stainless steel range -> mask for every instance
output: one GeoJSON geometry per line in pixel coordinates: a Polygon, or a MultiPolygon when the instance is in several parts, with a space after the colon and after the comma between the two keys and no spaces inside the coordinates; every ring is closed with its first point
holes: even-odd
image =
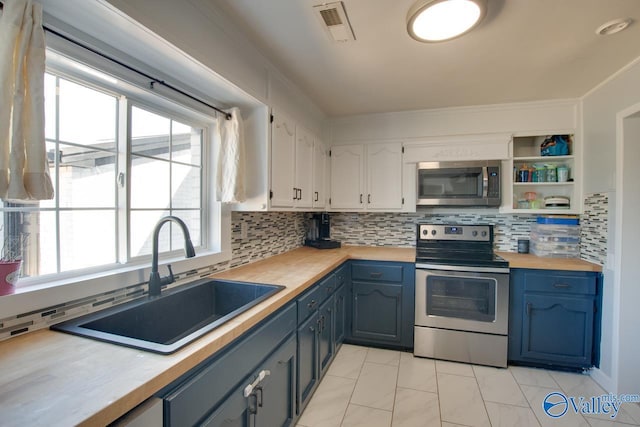
{"type": "Polygon", "coordinates": [[[417,230],[416,261],[415,337],[414,354],[418,356],[501,367],[507,367],[509,279],[508,262],[493,252],[493,225],[463,225],[419,224],[417,230]]]}

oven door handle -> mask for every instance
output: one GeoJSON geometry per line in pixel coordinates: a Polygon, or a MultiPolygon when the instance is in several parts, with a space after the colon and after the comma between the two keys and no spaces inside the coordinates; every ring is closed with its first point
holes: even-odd
{"type": "Polygon", "coordinates": [[[448,265],[430,264],[420,263],[416,263],[416,269],[438,270],[447,271],[469,272],[478,273],[509,273],[509,268],[483,267],[456,266],[448,265]]]}
{"type": "Polygon", "coordinates": [[[482,167],[482,180],[483,184],[482,197],[483,199],[487,199],[488,195],[488,167],[484,166],[486,167],[482,167]]]}

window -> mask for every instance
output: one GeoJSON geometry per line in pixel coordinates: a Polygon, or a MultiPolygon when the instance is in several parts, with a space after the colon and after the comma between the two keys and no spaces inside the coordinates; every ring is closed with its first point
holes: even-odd
{"type": "MultiPolygon", "coordinates": [[[[45,77],[45,137],[50,171],[55,190],[55,199],[33,203],[3,202],[0,207],[5,256],[21,256],[23,260],[22,277],[36,277],[62,273],[69,275],[107,269],[138,261],[146,261],[151,253],[152,232],[157,220],[166,215],[175,215],[184,220],[188,227],[196,250],[207,245],[207,200],[203,178],[207,167],[204,142],[209,124],[202,121],[202,115],[179,106],[174,109],[166,99],[147,94],[143,97],[129,96],[136,93],[124,83],[102,78],[92,70],[83,70],[81,66],[71,71],[49,70],[45,77]]],[[[182,250],[184,243],[180,229],[167,223],[161,231],[159,249],[162,254],[182,250]]]]}

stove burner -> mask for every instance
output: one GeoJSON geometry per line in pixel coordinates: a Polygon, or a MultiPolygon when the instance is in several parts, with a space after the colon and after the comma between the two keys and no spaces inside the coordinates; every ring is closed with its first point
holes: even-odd
{"type": "Polygon", "coordinates": [[[430,264],[487,267],[508,267],[508,262],[493,252],[493,225],[465,225],[443,224],[417,224],[416,262],[430,264]]]}

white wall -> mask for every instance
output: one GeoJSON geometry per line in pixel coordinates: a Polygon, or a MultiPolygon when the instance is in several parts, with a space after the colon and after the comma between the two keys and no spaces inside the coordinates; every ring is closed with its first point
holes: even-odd
{"type": "Polygon", "coordinates": [[[409,140],[435,136],[468,135],[492,133],[516,133],[525,134],[529,132],[557,132],[561,130],[569,131],[578,128],[579,103],[576,99],[544,102],[520,103],[426,110],[373,114],[332,119],[328,123],[326,134],[331,137],[327,140],[333,144],[387,140],[409,140]]]}
{"type": "MultiPolygon", "coordinates": [[[[636,310],[640,299],[640,284],[637,277],[622,276],[620,271],[637,263],[640,253],[637,247],[637,241],[632,245],[622,245],[621,236],[627,231],[623,224],[616,220],[623,213],[618,211],[623,196],[616,187],[617,178],[631,191],[637,184],[637,174],[635,182],[628,182],[628,175],[622,176],[616,165],[616,115],[640,101],[640,60],[632,64],[589,93],[583,98],[584,190],[585,194],[599,192],[609,193],[609,220],[608,261],[604,268],[603,307],[602,320],[601,369],[593,375],[609,392],[639,393],[640,369],[637,363],[640,358],[640,343],[638,339],[637,326],[640,322],[640,311],[636,310]]],[[[625,145],[635,144],[636,152],[625,153],[625,157],[630,155],[635,168],[640,160],[637,141],[625,141],[625,145]]],[[[625,210],[627,220],[637,224],[640,214],[625,210]]]]}

